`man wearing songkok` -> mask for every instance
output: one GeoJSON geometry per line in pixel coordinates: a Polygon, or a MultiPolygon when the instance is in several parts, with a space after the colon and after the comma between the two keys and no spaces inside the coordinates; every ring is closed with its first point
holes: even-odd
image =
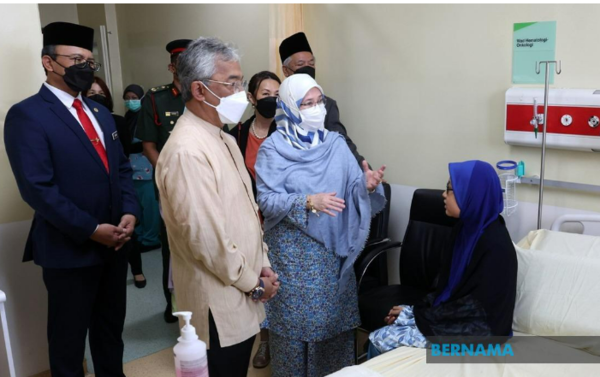
{"type": "Polygon", "coordinates": [[[123,343],[122,338],[126,300],[127,256],[123,245],[130,240],[138,214],[138,205],[131,179],[132,171],[121,146],[113,117],[106,108],[82,96],[92,85],[95,73],[101,66],[93,58],[93,28],[56,21],[43,28],[42,64],[48,77],[38,93],[13,106],[7,114],[4,133],[6,150],[21,195],[35,212],[22,261],[33,261],[43,269],[43,278],[48,294],[48,337],[50,368],[53,377],[82,377],[86,335],[89,329],[89,340],[96,377],[123,377],[123,343]]]}

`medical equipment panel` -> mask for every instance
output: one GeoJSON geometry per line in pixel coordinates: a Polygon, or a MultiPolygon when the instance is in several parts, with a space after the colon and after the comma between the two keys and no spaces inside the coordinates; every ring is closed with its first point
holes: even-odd
{"type": "Polygon", "coordinates": [[[553,89],[549,90],[548,107],[548,120],[543,119],[544,90],[535,88],[510,88],[506,93],[506,110],[504,139],[507,144],[523,146],[540,147],[542,143],[541,127],[547,126],[547,147],[553,148],[586,151],[600,151],[600,91],[591,89],[553,89]],[[535,124],[539,124],[539,134],[535,124]]]}

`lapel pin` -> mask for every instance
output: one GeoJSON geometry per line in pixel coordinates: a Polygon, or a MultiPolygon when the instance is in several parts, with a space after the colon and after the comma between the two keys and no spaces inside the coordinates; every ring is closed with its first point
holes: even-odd
{"type": "Polygon", "coordinates": [[[119,132],[115,131],[112,133],[112,137],[113,141],[117,139],[118,137],[118,133],[119,132]]]}
{"type": "Polygon", "coordinates": [[[98,112],[100,111],[96,108],[92,109],[96,112],[98,112]]]}

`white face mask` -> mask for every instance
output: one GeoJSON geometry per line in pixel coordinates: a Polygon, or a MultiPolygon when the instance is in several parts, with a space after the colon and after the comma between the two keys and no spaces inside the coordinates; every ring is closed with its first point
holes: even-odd
{"type": "Polygon", "coordinates": [[[245,91],[241,91],[225,97],[219,97],[213,92],[203,83],[202,83],[210,93],[220,100],[219,106],[215,106],[205,101],[204,103],[216,109],[219,115],[219,118],[223,124],[237,124],[240,120],[248,104],[247,96],[245,91]]]}
{"type": "Polygon", "coordinates": [[[313,132],[324,129],[324,122],[327,112],[324,104],[320,104],[307,109],[299,110],[303,121],[299,124],[304,130],[313,132]]]}

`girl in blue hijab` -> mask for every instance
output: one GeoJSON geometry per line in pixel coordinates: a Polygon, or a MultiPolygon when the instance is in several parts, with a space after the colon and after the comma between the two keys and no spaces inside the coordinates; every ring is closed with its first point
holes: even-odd
{"type": "Polygon", "coordinates": [[[371,345],[370,352],[371,356],[403,346],[426,347],[428,338],[436,336],[474,336],[481,337],[496,336],[507,337],[512,335],[512,324],[516,293],[517,265],[516,253],[502,217],[503,203],[501,186],[497,175],[491,164],[475,160],[449,164],[450,179],[443,194],[447,215],[460,219],[453,231],[451,242],[445,256],[435,292],[429,295],[420,303],[414,306],[395,306],[384,320],[389,325],[370,334],[371,345]]]}

